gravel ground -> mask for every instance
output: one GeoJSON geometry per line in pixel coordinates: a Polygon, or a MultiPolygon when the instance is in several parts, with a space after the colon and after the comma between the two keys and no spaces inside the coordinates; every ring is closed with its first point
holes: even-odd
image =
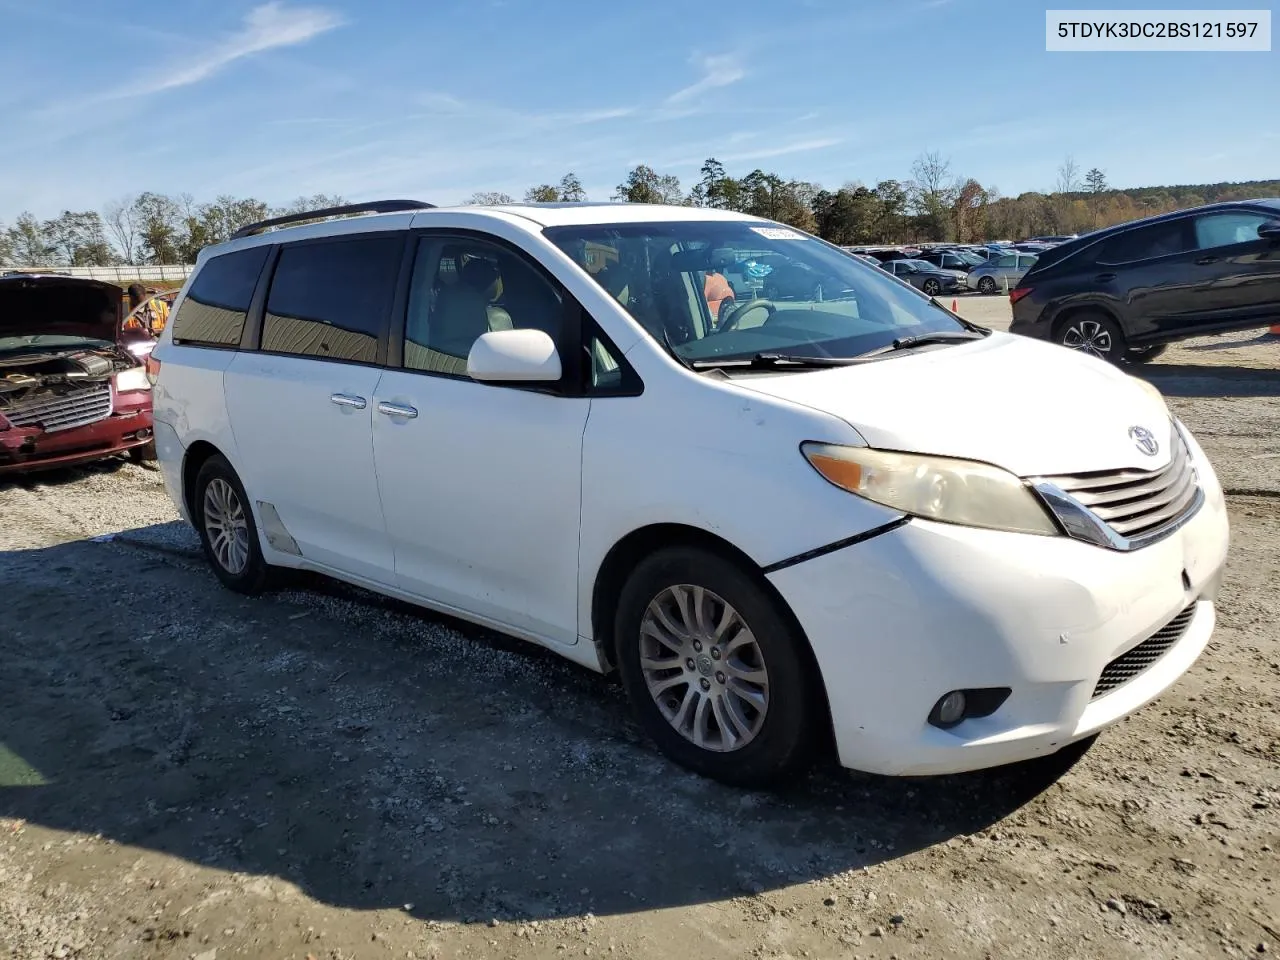
{"type": "MultiPolygon", "coordinates": [[[[678,771],[656,754],[628,718],[618,686],[531,647],[329,582],[303,576],[263,598],[243,599],[218,587],[151,470],[122,462],[0,483],[0,956],[110,958],[652,957],[1043,957],[1120,958],[1250,956],[1280,950],[1280,723],[1276,710],[1280,680],[1280,439],[1280,339],[1253,333],[1180,345],[1144,370],[1206,446],[1229,490],[1234,538],[1217,633],[1206,655],[1168,695],[1110,731],[1079,761],[912,782],[823,770],[780,794],[735,792],[678,771]]],[[[961,313],[997,327],[1008,317],[1005,298],[961,297],[961,313]]]]}

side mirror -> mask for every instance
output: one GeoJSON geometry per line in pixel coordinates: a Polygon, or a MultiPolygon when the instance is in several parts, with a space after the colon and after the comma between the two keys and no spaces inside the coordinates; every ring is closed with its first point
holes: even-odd
{"type": "Polygon", "coordinates": [[[554,341],[545,331],[534,329],[508,329],[486,332],[475,341],[468,355],[467,374],[474,380],[491,383],[536,382],[555,382],[562,378],[562,366],[554,341]]]}
{"type": "Polygon", "coordinates": [[[1280,220],[1273,220],[1264,223],[1259,226],[1257,231],[1260,238],[1272,240],[1280,240],[1280,220]]]}

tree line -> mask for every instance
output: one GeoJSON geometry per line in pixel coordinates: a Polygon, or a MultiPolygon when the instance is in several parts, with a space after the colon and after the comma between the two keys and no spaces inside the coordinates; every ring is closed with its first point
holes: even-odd
{"type": "MultiPolygon", "coordinates": [[[[736,178],[714,157],[702,164],[699,180],[686,191],[677,177],[641,164],[630,170],[608,199],[628,202],[699,206],[736,211],[780,221],[843,245],[944,241],[965,242],[1080,233],[1142,217],[1219,201],[1280,194],[1280,180],[1112,189],[1104,171],[1095,167],[1083,173],[1072,157],[1061,162],[1053,188],[1005,198],[996,187],[954,172],[950,160],[936,151],[918,156],[908,178],[883,180],[871,186],[852,180],[835,189],[757,169],[736,178]]],[[[202,247],[228,239],[239,227],[274,216],[298,213],[344,204],[342,197],[317,194],[277,208],[257,199],[223,196],[199,204],[188,194],[173,196],[148,192],[106,205],[101,211],[64,211],[60,216],[44,221],[23,212],[10,227],[0,224],[0,265],[59,266],[192,263],[202,247]]],[[[589,199],[578,176],[570,171],[557,182],[534,185],[523,196],[525,202],[582,202],[589,199]]],[[[509,194],[478,191],[467,202],[480,205],[515,202],[509,194]]]]}

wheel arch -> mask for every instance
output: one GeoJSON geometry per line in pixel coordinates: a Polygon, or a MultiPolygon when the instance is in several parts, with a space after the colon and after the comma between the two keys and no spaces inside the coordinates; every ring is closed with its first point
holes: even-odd
{"type": "Polygon", "coordinates": [[[182,473],[182,492],[188,515],[194,524],[198,523],[198,515],[195,509],[194,486],[201,467],[211,458],[216,455],[226,456],[212,442],[199,440],[191,444],[185,452],[182,473]]]}
{"type": "Polygon", "coordinates": [[[626,580],[639,562],[658,549],[683,546],[704,549],[738,566],[757,581],[802,642],[801,654],[808,664],[815,694],[819,699],[823,730],[834,745],[834,735],[826,688],[818,662],[806,633],[788,603],[755,561],[729,541],[704,529],[677,523],[658,523],[636,529],[624,536],[609,550],[596,573],[591,596],[591,628],[600,663],[605,672],[616,671],[617,659],[612,615],[626,580]]]}

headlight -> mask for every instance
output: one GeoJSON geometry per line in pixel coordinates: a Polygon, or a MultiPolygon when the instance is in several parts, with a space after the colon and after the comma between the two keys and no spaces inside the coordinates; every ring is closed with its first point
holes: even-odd
{"type": "Polygon", "coordinates": [[[938,521],[984,528],[1041,535],[1056,535],[1060,532],[1032,491],[1019,478],[995,466],[967,460],[883,451],[875,449],[807,442],[800,448],[810,463],[828,482],[866,499],[915,516],[938,521]]]}
{"type": "Polygon", "coordinates": [[[1169,416],[1169,412],[1166,400],[1158,389],[1152,384],[1138,377],[1131,375],[1131,379],[1150,396],[1158,402],[1167,417],[1169,416]]]}
{"type": "Polygon", "coordinates": [[[132,367],[115,375],[115,384],[117,392],[126,392],[144,390],[150,390],[151,386],[144,367],[132,367]]]}

